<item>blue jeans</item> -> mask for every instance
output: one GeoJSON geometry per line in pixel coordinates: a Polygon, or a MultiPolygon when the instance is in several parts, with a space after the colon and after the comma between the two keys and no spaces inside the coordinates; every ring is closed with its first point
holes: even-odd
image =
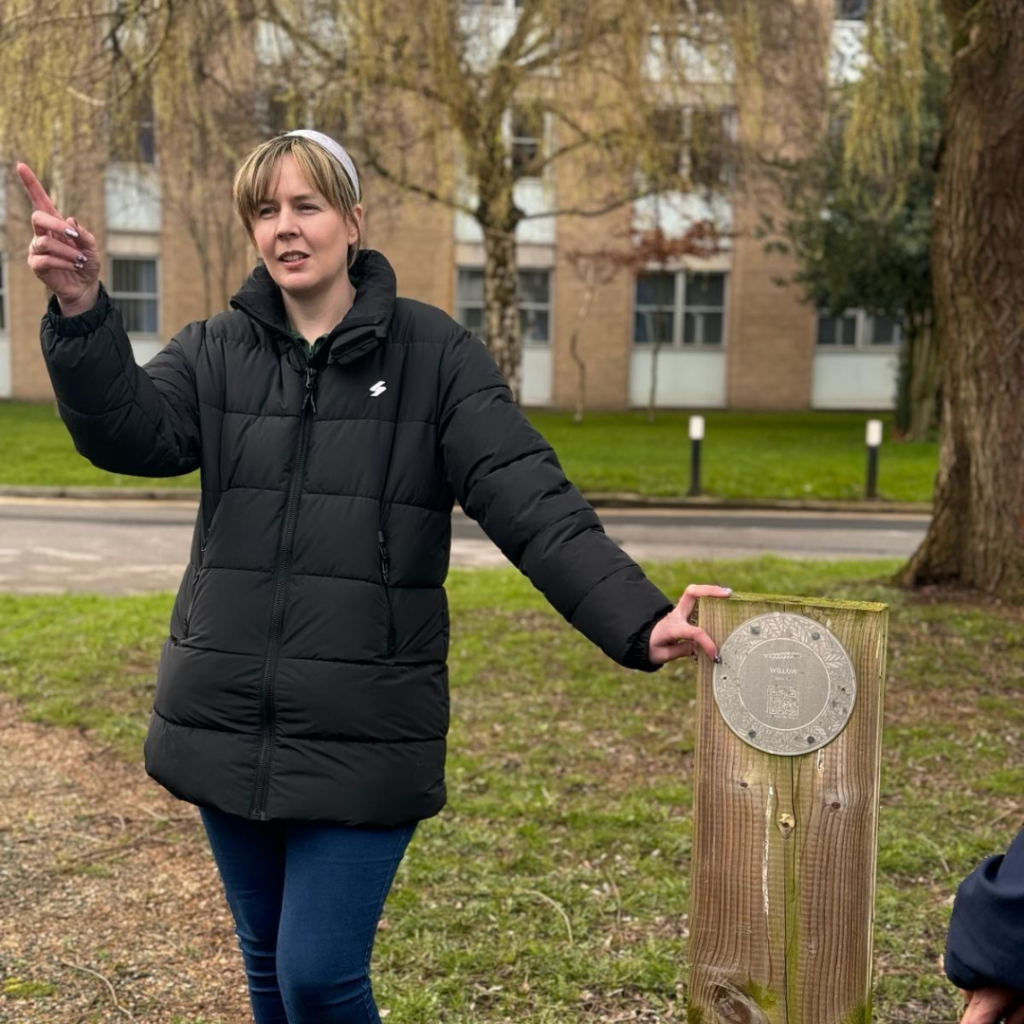
{"type": "Polygon", "coordinates": [[[248,981],[255,1024],[376,1024],[380,1022],[369,981],[369,963],[378,922],[391,885],[416,823],[393,828],[350,827],[328,822],[282,821],[258,822],[202,806],[200,811],[234,919],[248,981]]]}

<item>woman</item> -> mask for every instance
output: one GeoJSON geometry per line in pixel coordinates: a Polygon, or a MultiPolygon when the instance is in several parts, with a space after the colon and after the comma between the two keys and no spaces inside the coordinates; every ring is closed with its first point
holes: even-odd
{"type": "Polygon", "coordinates": [[[444,590],[454,498],[575,627],[622,665],[647,671],[699,649],[715,658],[712,640],[687,620],[699,596],[727,597],[726,588],[690,585],[675,607],[606,535],[595,513],[566,479],[552,450],[523,416],[484,345],[437,308],[396,296],[395,274],[381,253],[361,250],[362,211],[357,170],[339,143],[317,132],[297,130],[259,145],[237,172],[233,200],[260,260],[225,312],[185,327],[144,369],[136,366],[119,316],[99,281],[100,256],[92,233],[57,211],[27,166],[17,168],[35,207],[29,266],[54,293],[42,326],[42,346],[61,412],[79,451],[100,468],[131,475],[171,476],[201,468],[202,498],[191,549],[161,656],[145,754],[147,772],[175,795],[198,805],[237,925],[257,1024],[377,1022],[367,969],[375,930],[391,882],[417,821],[438,813],[445,801],[448,616],[444,590]]]}

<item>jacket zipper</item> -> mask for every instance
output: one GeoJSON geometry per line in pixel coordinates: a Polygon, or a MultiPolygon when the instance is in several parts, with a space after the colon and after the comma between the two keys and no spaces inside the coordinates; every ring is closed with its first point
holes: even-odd
{"type": "MultiPolygon", "coordinates": [[[[378,545],[380,560],[380,575],[386,603],[386,634],[384,656],[386,661],[393,661],[397,648],[397,640],[390,583],[390,563],[385,532],[385,524],[388,506],[385,502],[388,480],[398,429],[398,407],[396,403],[394,427],[384,468],[383,480],[381,485],[378,526],[378,545]]],[[[401,394],[405,368],[406,357],[403,348],[396,392],[396,396],[401,394]]]]}
{"type": "Polygon", "coordinates": [[[198,564],[194,569],[191,592],[187,608],[184,615],[183,621],[182,640],[187,639],[189,635],[189,630],[192,612],[196,595],[196,590],[198,582],[203,566],[207,541],[204,541],[201,547],[200,559],[198,564]]]}
{"type": "Polygon", "coordinates": [[[295,529],[313,417],[316,413],[315,392],[317,368],[306,366],[305,392],[301,412],[300,431],[296,455],[289,483],[288,496],[275,576],[274,593],[268,646],[261,686],[261,741],[254,798],[249,818],[266,821],[267,784],[275,729],[274,688],[284,612],[284,595],[289,577],[295,529]]]}
{"type": "Polygon", "coordinates": [[[387,612],[385,654],[386,658],[393,658],[395,651],[395,636],[392,603],[389,584],[389,563],[384,530],[379,528],[378,535],[378,543],[380,558],[380,571],[385,596],[387,612]]]}

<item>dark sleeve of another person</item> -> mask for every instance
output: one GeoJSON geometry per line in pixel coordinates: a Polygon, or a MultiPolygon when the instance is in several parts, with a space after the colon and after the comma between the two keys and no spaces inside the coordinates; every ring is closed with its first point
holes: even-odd
{"type": "Polygon", "coordinates": [[[950,980],[960,988],[971,991],[995,985],[1024,990],[1024,831],[1021,831],[1005,854],[987,858],[960,885],[955,901],[947,939],[945,970],[950,980]]]}

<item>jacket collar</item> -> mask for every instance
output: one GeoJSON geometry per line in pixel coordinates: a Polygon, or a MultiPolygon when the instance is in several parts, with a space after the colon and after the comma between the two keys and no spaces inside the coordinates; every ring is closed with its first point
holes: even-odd
{"type": "MultiPolygon", "coordinates": [[[[396,277],[390,264],[380,252],[373,250],[360,250],[349,273],[357,292],[353,305],[343,318],[328,334],[329,362],[342,364],[351,362],[375,348],[388,333],[396,296],[396,277]]],[[[258,263],[230,302],[231,307],[242,312],[270,331],[282,346],[293,347],[281,292],[263,263],[258,263]]]]}

